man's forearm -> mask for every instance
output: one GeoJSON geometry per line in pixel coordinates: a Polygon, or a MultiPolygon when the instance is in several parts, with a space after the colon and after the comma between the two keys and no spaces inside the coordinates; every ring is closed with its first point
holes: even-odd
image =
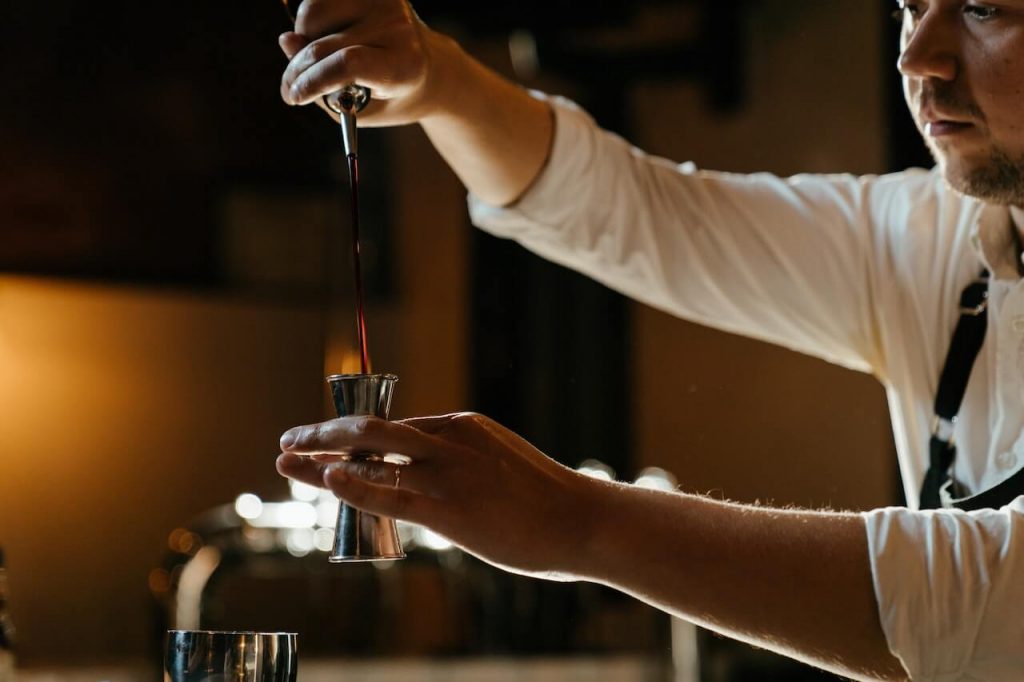
{"type": "Polygon", "coordinates": [[[465,54],[455,42],[442,36],[436,36],[440,44],[436,52],[435,85],[444,94],[439,98],[445,103],[438,111],[422,119],[421,124],[434,146],[470,191],[483,200],[494,205],[506,205],[517,199],[530,185],[543,167],[550,149],[553,136],[553,115],[547,104],[532,97],[522,88],[508,81],[465,54]]]}
{"type": "Polygon", "coordinates": [[[659,493],[621,485],[600,496],[600,513],[587,534],[587,548],[574,572],[627,592],[651,604],[716,631],[854,677],[866,679],[905,679],[903,668],[889,652],[879,620],[871,577],[864,520],[853,514],[780,510],[731,504],[691,495],[659,493]]]}

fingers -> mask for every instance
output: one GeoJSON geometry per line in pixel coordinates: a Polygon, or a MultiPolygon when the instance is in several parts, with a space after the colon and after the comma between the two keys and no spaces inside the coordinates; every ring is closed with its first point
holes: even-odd
{"type": "Polygon", "coordinates": [[[322,463],[310,458],[283,452],[277,459],[277,469],[282,475],[316,487],[326,488],[347,503],[369,513],[421,523],[431,519],[436,520],[441,506],[437,500],[417,489],[417,477],[411,473],[415,467],[398,466],[377,461],[322,463]]]}
{"type": "Polygon", "coordinates": [[[423,78],[422,64],[414,58],[399,54],[387,47],[377,45],[366,35],[358,37],[347,33],[338,33],[308,43],[296,53],[282,75],[281,94],[285,101],[294,105],[307,104],[322,96],[336,91],[346,84],[357,83],[372,89],[376,100],[386,100],[401,95],[421,82],[423,78]]]}
{"type": "Polygon", "coordinates": [[[397,487],[392,483],[377,483],[351,475],[347,463],[329,464],[323,476],[323,485],[345,502],[368,513],[419,523],[429,520],[436,522],[442,511],[440,504],[432,498],[409,489],[402,485],[397,487]]]}
{"type": "Polygon", "coordinates": [[[296,105],[308,104],[322,96],[336,91],[345,84],[357,82],[372,89],[378,98],[386,97],[387,91],[380,86],[386,82],[381,73],[382,59],[375,58],[374,54],[382,54],[381,49],[360,45],[341,47],[347,42],[344,35],[336,35],[314,42],[302,49],[291,62],[282,79],[282,96],[286,102],[296,105]]]}
{"type": "MultiPolygon", "coordinates": [[[[362,461],[356,460],[329,463],[324,473],[333,468],[343,469],[350,476],[374,484],[396,487],[403,480],[398,465],[387,463],[377,460],[362,461]]],[[[412,490],[417,489],[409,485],[410,476],[405,476],[406,488],[412,490]]]]}
{"type": "Polygon", "coordinates": [[[393,453],[418,461],[431,461],[445,458],[446,454],[442,443],[429,435],[399,422],[392,422],[373,416],[357,416],[340,418],[313,425],[296,427],[282,434],[280,444],[282,452],[300,455],[332,454],[341,455],[366,452],[385,455],[393,453]]]}
{"type": "Polygon", "coordinates": [[[276,463],[277,470],[281,475],[313,486],[324,487],[323,478],[327,465],[309,458],[290,453],[284,453],[278,456],[276,463]]]}
{"type": "Polygon", "coordinates": [[[295,29],[279,37],[279,45],[291,61],[281,79],[281,97],[290,104],[307,104],[350,83],[357,83],[373,90],[374,101],[400,98],[425,84],[428,60],[425,55],[426,46],[422,34],[422,25],[404,2],[393,0],[353,0],[326,2],[303,0],[295,29]]]}
{"type": "Polygon", "coordinates": [[[291,453],[282,453],[277,460],[277,470],[281,475],[315,487],[328,487],[325,482],[325,474],[330,470],[343,470],[349,477],[359,479],[365,482],[387,487],[401,488],[406,491],[429,496],[441,500],[446,493],[444,472],[435,468],[429,463],[421,462],[412,466],[395,464],[378,460],[366,461],[340,461],[335,458],[321,461],[313,457],[302,456],[291,453]]]}

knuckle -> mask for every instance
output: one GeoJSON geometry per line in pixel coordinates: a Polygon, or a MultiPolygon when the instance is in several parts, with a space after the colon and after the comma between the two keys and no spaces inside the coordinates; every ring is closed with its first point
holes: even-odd
{"type": "Polygon", "coordinates": [[[340,54],[340,65],[344,68],[346,72],[358,72],[365,63],[365,54],[362,50],[354,48],[344,48],[340,54]]]}
{"type": "Polygon", "coordinates": [[[374,417],[367,415],[354,418],[351,429],[353,435],[358,438],[365,438],[373,435],[379,431],[378,420],[374,417]]]}
{"type": "Polygon", "coordinates": [[[307,78],[301,76],[294,80],[291,86],[291,93],[293,97],[299,100],[303,100],[309,97],[311,89],[311,84],[307,78]]]}
{"type": "Polygon", "coordinates": [[[325,442],[329,440],[330,430],[330,426],[328,422],[324,422],[309,426],[302,431],[298,440],[308,447],[322,447],[325,442]]]}
{"type": "Polygon", "coordinates": [[[321,41],[315,41],[307,46],[305,49],[306,53],[304,61],[309,65],[312,65],[321,61],[332,53],[331,51],[325,43],[321,41]]]}

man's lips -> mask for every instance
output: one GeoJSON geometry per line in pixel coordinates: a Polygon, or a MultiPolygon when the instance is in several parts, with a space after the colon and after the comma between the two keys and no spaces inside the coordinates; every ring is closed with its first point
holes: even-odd
{"type": "Polygon", "coordinates": [[[951,136],[969,131],[975,128],[973,124],[966,122],[943,120],[935,120],[937,121],[926,122],[924,126],[926,136],[934,138],[939,138],[951,136]]]}
{"type": "Polygon", "coordinates": [[[969,131],[975,127],[974,122],[965,116],[947,113],[930,108],[924,108],[919,115],[919,119],[922,123],[926,135],[933,138],[950,136],[969,131]]]}

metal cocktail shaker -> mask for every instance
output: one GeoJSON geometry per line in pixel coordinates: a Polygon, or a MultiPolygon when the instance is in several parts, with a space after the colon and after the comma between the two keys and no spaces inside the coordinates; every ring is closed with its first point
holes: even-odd
{"type": "Polygon", "coordinates": [[[297,675],[297,635],[293,633],[273,633],[170,630],[166,634],[164,656],[164,682],[295,682],[297,675]]]}

